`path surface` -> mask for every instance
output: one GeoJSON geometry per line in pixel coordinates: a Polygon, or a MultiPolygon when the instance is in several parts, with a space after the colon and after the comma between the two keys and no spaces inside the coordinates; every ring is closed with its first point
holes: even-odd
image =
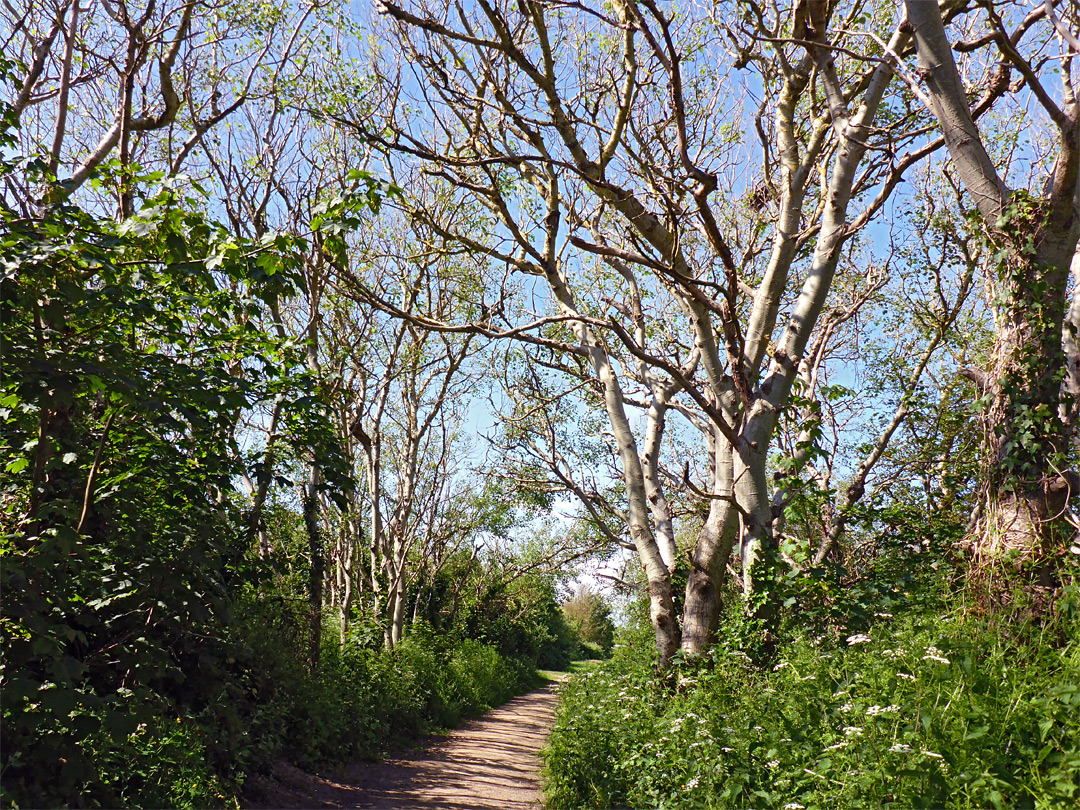
{"type": "Polygon", "coordinates": [[[349,766],[332,779],[314,777],[294,769],[284,769],[282,784],[255,806],[289,808],[377,808],[381,810],[427,810],[434,807],[452,810],[531,810],[540,806],[538,753],[550,731],[557,699],[553,685],[515,699],[443,736],[431,738],[425,747],[373,763],[359,762],[349,766]]]}

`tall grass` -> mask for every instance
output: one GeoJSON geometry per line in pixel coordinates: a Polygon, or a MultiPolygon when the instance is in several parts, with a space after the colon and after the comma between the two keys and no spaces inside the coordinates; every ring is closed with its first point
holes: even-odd
{"type": "Polygon", "coordinates": [[[1007,625],[940,604],[881,612],[863,631],[835,638],[798,631],[780,645],[765,667],[734,648],[719,648],[706,662],[678,662],[669,678],[656,679],[644,644],[618,647],[615,659],[575,677],[565,685],[555,727],[544,756],[548,807],[781,808],[788,810],[846,807],[1042,808],[1080,806],[1080,596],[1074,585],[1062,594],[1055,617],[1038,625],[1007,625]]]}

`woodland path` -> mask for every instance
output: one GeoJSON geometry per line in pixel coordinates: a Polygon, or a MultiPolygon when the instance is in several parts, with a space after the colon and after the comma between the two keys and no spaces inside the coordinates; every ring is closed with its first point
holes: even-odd
{"type": "Polygon", "coordinates": [[[315,777],[288,767],[279,776],[282,782],[253,806],[271,808],[377,808],[381,810],[427,810],[436,808],[454,810],[531,810],[540,806],[539,752],[552,725],[557,698],[554,684],[514,699],[447,734],[430,738],[422,748],[388,757],[379,762],[355,762],[330,778],[315,777]]]}

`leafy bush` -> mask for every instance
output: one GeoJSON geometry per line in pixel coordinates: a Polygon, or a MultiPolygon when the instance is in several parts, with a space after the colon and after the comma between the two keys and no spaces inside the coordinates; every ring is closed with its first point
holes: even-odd
{"type": "Polygon", "coordinates": [[[1064,594],[1056,622],[1017,633],[958,610],[878,617],[865,631],[835,640],[829,635],[797,635],[779,648],[771,666],[759,667],[740,651],[720,648],[707,662],[679,662],[666,680],[655,678],[647,655],[621,647],[614,660],[587,671],[565,685],[555,727],[544,755],[549,807],[706,807],[817,808],[863,806],[978,808],[1075,806],[1080,800],[1080,634],[1075,587],[1064,594]]]}
{"type": "Polygon", "coordinates": [[[550,577],[533,574],[516,578],[509,584],[498,581],[474,597],[458,616],[452,634],[474,639],[491,645],[504,656],[527,659],[535,665],[546,669],[563,670],[569,665],[576,648],[576,640],[556,602],[555,586],[550,577]]]}
{"type": "Polygon", "coordinates": [[[254,657],[261,665],[250,674],[254,713],[249,722],[249,747],[236,758],[257,766],[284,755],[302,767],[313,768],[340,762],[352,756],[375,757],[390,746],[457,723],[501,703],[533,686],[537,672],[528,661],[503,656],[490,646],[471,640],[455,640],[418,627],[391,651],[348,644],[343,648],[329,639],[324,645],[319,671],[310,675],[303,664],[302,638],[293,650],[282,644],[281,626],[263,615],[246,628],[254,657]]]}
{"type": "Polygon", "coordinates": [[[609,655],[614,642],[615,627],[611,617],[611,609],[603,597],[586,586],[581,586],[571,599],[563,603],[561,608],[564,619],[576,638],[577,647],[575,658],[603,658],[609,655]]]}
{"type": "MultiPolygon", "coordinates": [[[[288,425],[282,444],[316,453],[330,495],[348,474],[317,399],[297,345],[266,328],[274,302],[296,287],[301,241],[284,237],[253,244],[234,239],[199,212],[199,204],[168,185],[122,225],[99,219],[73,205],[59,205],[32,222],[0,209],[0,237],[5,269],[0,278],[0,355],[5,359],[0,388],[0,540],[0,688],[3,692],[2,801],[7,806],[207,806],[224,804],[250,769],[286,748],[308,765],[376,751],[393,735],[417,733],[478,710],[522,687],[530,670],[484,646],[434,648],[435,642],[409,642],[390,655],[361,649],[332,652],[317,674],[308,674],[297,642],[306,638],[285,604],[294,604],[298,570],[253,598],[264,563],[253,559],[250,515],[234,486],[246,466],[234,443],[240,413],[279,396],[288,425]],[[440,662],[443,653],[458,661],[448,676],[440,662]],[[235,613],[251,613],[241,625],[233,626],[235,613]]],[[[12,168],[0,159],[0,178],[12,168]]]]}

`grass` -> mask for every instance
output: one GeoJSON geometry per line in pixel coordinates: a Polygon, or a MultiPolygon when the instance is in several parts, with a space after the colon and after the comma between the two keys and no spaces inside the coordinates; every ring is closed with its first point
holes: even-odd
{"type": "Polygon", "coordinates": [[[720,647],[705,661],[679,661],[666,679],[655,678],[646,645],[631,639],[618,648],[614,660],[582,666],[562,689],[560,709],[544,755],[547,807],[771,808],[793,810],[847,806],[980,808],[1080,806],[1080,593],[1064,596],[1057,618],[1040,626],[1005,625],[945,604],[883,611],[858,632],[830,635],[803,630],[791,633],[768,659],[754,660],[735,646],[720,647]]]}

